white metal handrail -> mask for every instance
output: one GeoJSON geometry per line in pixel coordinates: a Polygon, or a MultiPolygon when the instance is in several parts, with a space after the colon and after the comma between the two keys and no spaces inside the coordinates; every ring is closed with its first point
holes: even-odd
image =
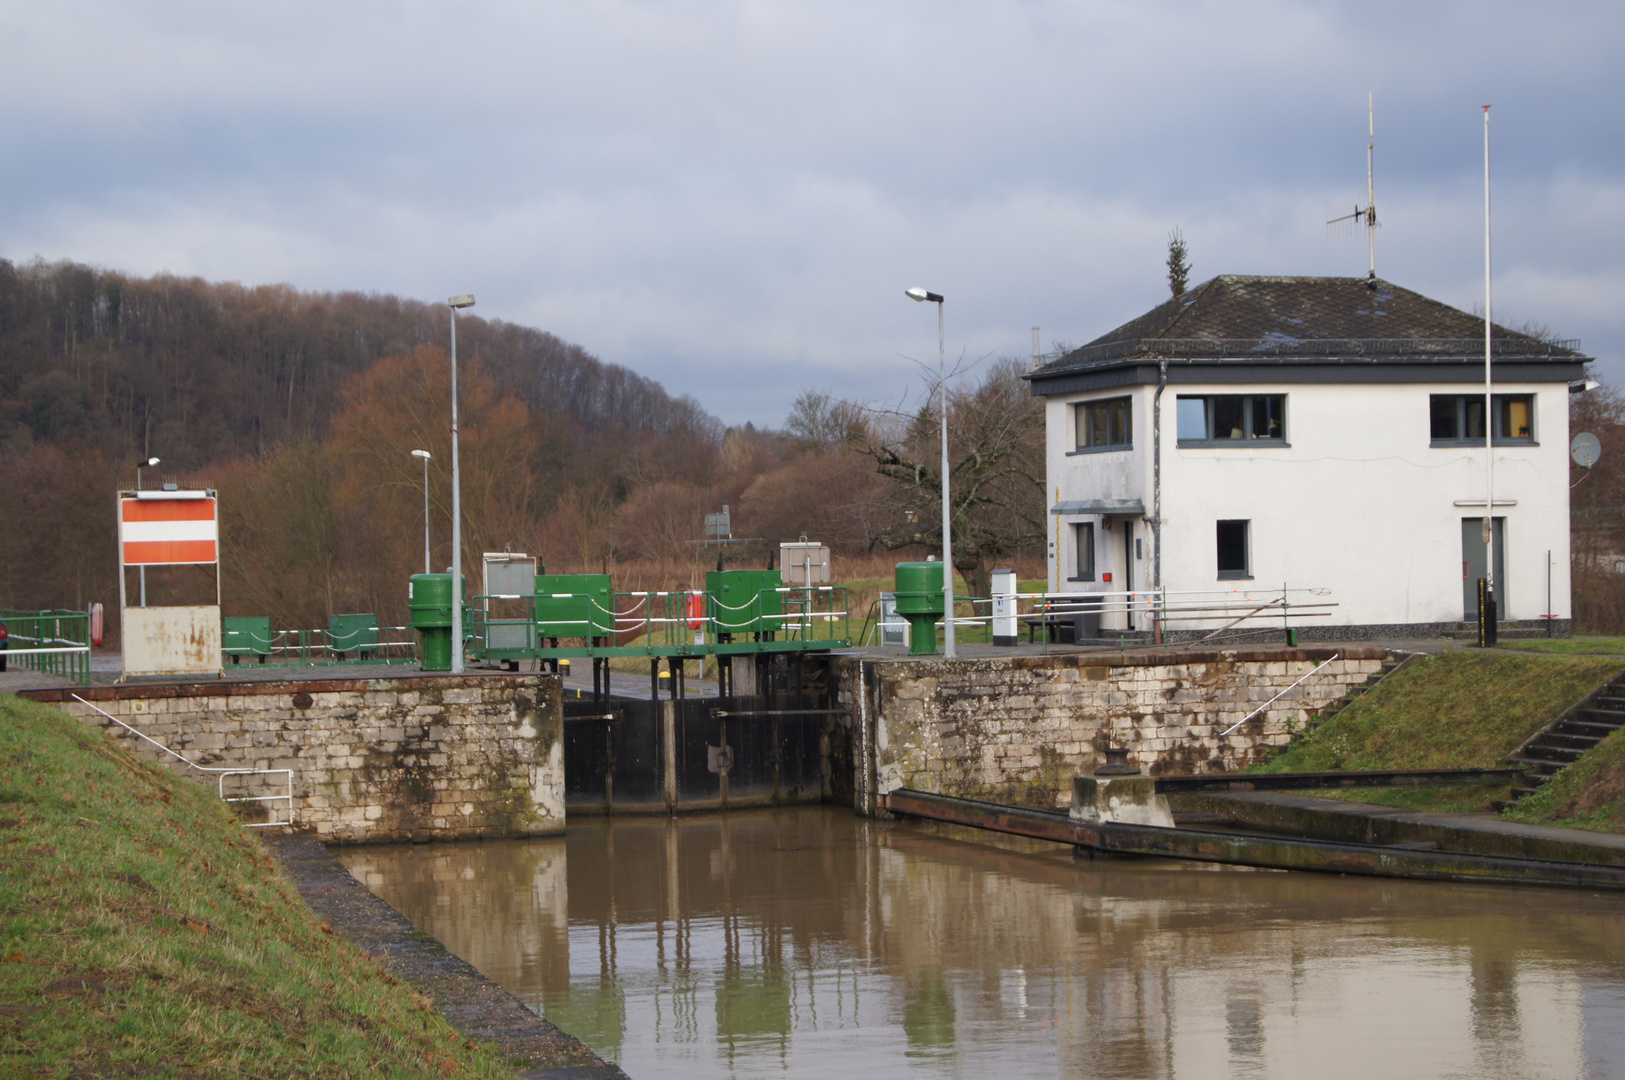
{"type": "Polygon", "coordinates": [[[89,654],[91,650],[90,645],[76,645],[68,647],[57,647],[14,649],[0,649],[0,658],[33,655],[79,653],[89,654]]]}
{"type": "Polygon", "coordinates": [[[194,770],[217,776],[217,793],[224,802],[265,802],[286,801],[288,814],[287,822],[244,822],[245,827],[292,826],[295,818],[291,769],[247,769],[200,766],[116,717],[73,693],[73,699],[89,708],[194,770]],[[224,781],[229,775],[279,775],[286,776],[287,792],[282,795],[250,796],[225,796],[224,781]]]}
{"type": "Polygon", "coordinates": [[[1225,737],[1263,711],[1287,693],[1294,689],[1328,664],[1338,659],[1340,654],[1334,653],[1331,657],[1321,663],[1267,701],[1245,717],[1221,733],[1219,737],[1225,737]]]}

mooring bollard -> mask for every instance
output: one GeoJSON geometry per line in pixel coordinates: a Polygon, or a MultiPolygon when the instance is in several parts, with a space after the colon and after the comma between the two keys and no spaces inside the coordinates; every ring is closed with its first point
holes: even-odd
{"type": "Polygon", "coordinates": [[[1166,797],[1156,793],[1154,778],[1143,775],[1128,759],[1127,748],[1105,748],[1107,762],[1092,776],[1075,776],[1069,818],[1080,822],[1137,824],[1169,828],[1176,827],[1166,797]]]}

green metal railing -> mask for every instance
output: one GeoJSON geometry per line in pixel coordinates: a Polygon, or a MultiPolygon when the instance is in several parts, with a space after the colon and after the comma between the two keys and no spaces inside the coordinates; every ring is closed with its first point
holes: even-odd
{"type": "Polygon", "coordinates": [[[788,586],[758,590],[732,606],[715,594],[701,591],[656,591],[613,593],[607,607],[588,594],[569,594],[568,599],[579,602],[578,619],[560,619],[556,601],[567,598],[562,593],[539,596],[473,596],[473,653],[484,660],[545,659],[590,656],[706,655],[809,651],[846,647],[851,643],[847,588],[840,586],[788,586]],[[556,646],[535,635],[515,634],[516,627],[542,622],[554,631],[579,626],[579,634],[555,634],[556,646]],[[494,600],[522,609],[515,617],[492,617],[488,613],[494,600]],[[537,611],[538,601],[555,601],[544,618],[537,611]]]}
{"type": "Polygon", "coordinates": [[[410,627],[378,627],[371,616],[339,616],[330,630],[271,630],[268,617],[226,617],[223,621],[222,653],[239,665],[246,658],[271,667],[322,666],[336,664],[407,664],[417,662],[418,641],[410,627]]]}
{"type": "Polygon", "coordinates": [[[0,621],[7,629],[7,649],[3,654],[8,665],[17,664],[24,668],[72,680],[80,685],[90,685],[89,613],[82,611],[58,610],[31,611],[0,609],[0,621]]]}

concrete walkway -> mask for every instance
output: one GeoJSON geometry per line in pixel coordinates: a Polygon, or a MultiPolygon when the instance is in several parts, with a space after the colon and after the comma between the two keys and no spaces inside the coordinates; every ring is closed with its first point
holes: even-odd
{"type": "Polygon", "coordinates": [[[1245,792],[1170,795],[1174,812],[1231,816],[1238,827],[1332,841],[1384,845],[1436,843],[1440,851],[1625,866],[1625,836],[1507,821],[1487,813],[1435,813],[1285,793],[1245,792]]]}

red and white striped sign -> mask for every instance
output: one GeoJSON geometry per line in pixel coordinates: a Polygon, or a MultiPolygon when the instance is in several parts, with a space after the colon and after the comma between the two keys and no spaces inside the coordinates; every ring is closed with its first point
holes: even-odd
{"type": "Polygon", "coordinates": [[[216,499],[199,492],[153,492],[142,498],[120,498],[120,536],[122,560],[125,565],[212,564],[218,561],[218,531],[216,499]]]}

